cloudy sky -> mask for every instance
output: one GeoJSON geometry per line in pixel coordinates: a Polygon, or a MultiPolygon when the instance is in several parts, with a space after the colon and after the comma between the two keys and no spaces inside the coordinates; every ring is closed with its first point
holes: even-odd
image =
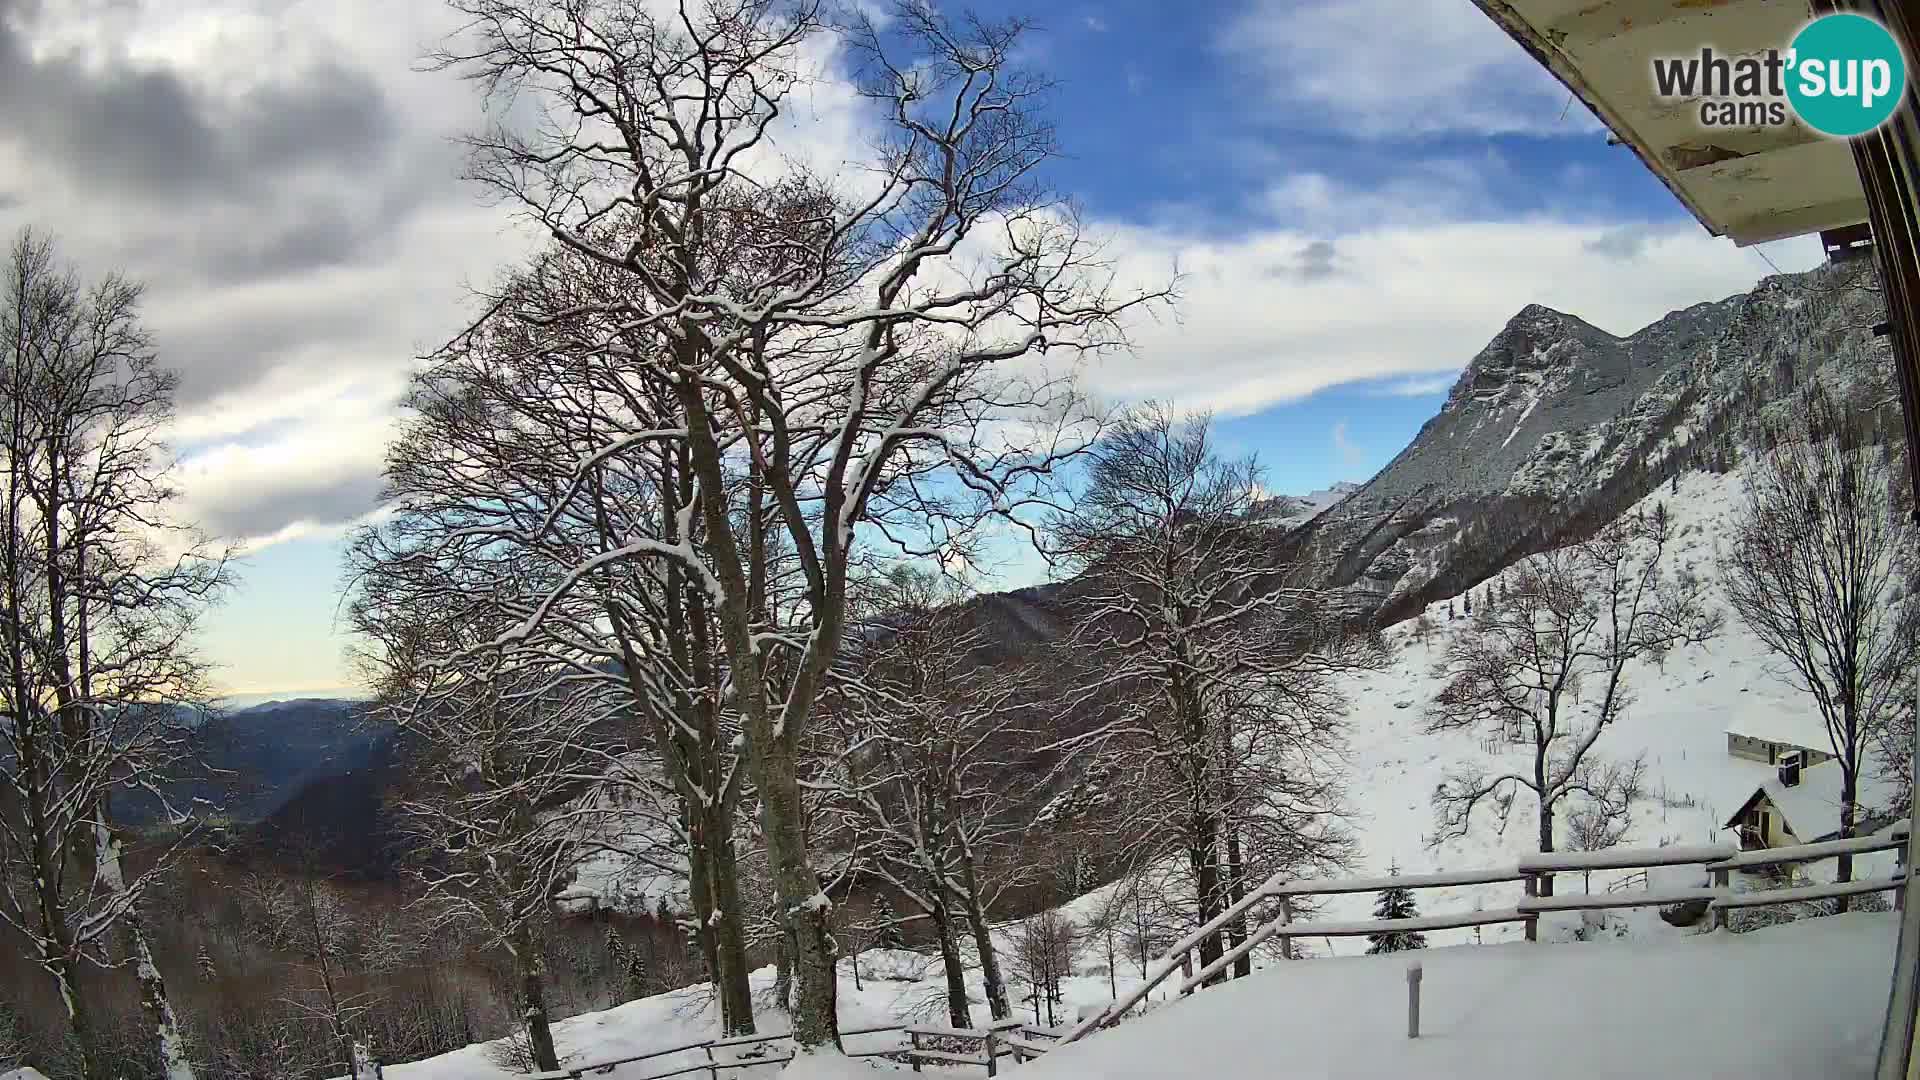
{"type": "MultiPolygon", "coordinates": [[[[1052,108],[1067,152],[1051,179],[1078,198],[1119,255],[1187,274],[1180,319],[1143,329],[1133,355],[1103,363],[1094,379],[1105,392],[1215,409],[1232,444],[1261,454],[1275,490],[1306,491],[1377,471],[1437,408],[1458,369],[1525,303],[1543,302],[1624,334],[1672,309],[1745,290],[1770,268],[1803,269],[1818,257],[1811,240],[1746,251],[1708,237],[1622,147],[1608,147],[1593,120],[1465,0],[1149,0],[1077,5],[1075,0],[985,0],[981,13],[1031,15],[1041,23],[1028,59],[1060,81],[1052,108]]],[[[340,533],[376,507],[382,448],[413,356],[455,332],[472,307],[468,293],[532,246],[526,231],[462,180],[457,136],[486,120],[473,86],[418,63],[457,23],[435,0],[0,0],[0,235],[30,224],[53,232],[84,272],[120,268],[149,283],[147,315],[168,363],[184,373],[176,445],[190,512],[210,531],[249,541],[243,587],[210,622],[205,642],[227,688],[247,692],[314,692],[346,684],[336,613],[340,533]]],[[[828,162],[858,158],[870,119],[831,78],[814,89],[781,134],[786,149],[828,162]]]]}

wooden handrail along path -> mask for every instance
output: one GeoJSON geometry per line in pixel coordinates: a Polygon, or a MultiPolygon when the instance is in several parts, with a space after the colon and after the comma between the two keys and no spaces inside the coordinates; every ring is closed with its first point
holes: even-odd
{"type": "MultiPolygon", "coordinates": [[[[864,1051],[845,1051],[846,1056],[856,1058],[896,1056],[906,1060],[917,1073],[927,1064],[982,1066],[989,1077],[997,1076],[1000,1060],[1008,1057],[1019,1063],[1042,1056],[1069,1029],[1042,1027],[1011,1017],[978,1029],[961,1029],[932,1025],[890,1025],[840,1030],[842,1038],[900,1033],[908,1037],[906,1042],[864,1051]],[[958,1041],[972,1041],[980,1044],[977,1054],[942,1048],[958,1041]]],[[[624,1080],[662,1080],[697,1073],[707,1073],[710,1080],[719,1080],[721,1072],[789,1063],[795,1055],[791,1047],[768,1054],[725,1061],[715,1056],[715,1049],[760,1046],[792,1039],[788,1032],[703,1040],[614,1059],[569,1066],[558,1070],[533,1074],[528,1080],[580,1080],[612,1073],[617,1069],[682,1054],[702,1053],[705,1060],[624,1080]]]]}
{"type": "Polygon", "coordinates": [[[1278,874],[1171,947],[1143,983],[1099,1012],[1080,1021],[1057,1041],[1061,1044],[1074,1042],[1092,1031],[1116,1024],[1176,972],[1184,973],[1175,993],[1185,996],[1210,983],[1234,963],[1272,939],[1281,939],[1283,957],[1292,958],[1291,938],[1357,936],[1396,932],[1423,932],[1516,922],[1524,923],[1526,940],[1535,941],[1541,913],[1671,905],[1706,901],[1714,929],[1723,928],[1728,910],[1811,901],[1897,889],[1896,906],[1903,902],[1909,823],[1903,821],[1872,836],[1744,852],[1731,843],[1530,855],[1506,866],[1480,870],[1323,881],[1289,880],[1278,874]],[[1512,908],[1382,920],[1295,922],[1293,898],[1375,892],[1388,888],[1425,889],[1514,882],[1525,882],[1525,897],[1512,908]],[[1842,883],[1744,892],[1731,888],[1731,872],[1882,851],[1898,851],[1897,874],[1842,883]],[[1712,875],[1712,887],[1657,891],[1621,891],[1563,896],[1540,895],[1555,875],[1607,870],[1642,870],[1684,865],[1700,865],[1712,875]],[[1244,941],[1195,972],[1191,951],[1262,903],[1278,899],[1279,913],[1250,932],[1244,941]]]}

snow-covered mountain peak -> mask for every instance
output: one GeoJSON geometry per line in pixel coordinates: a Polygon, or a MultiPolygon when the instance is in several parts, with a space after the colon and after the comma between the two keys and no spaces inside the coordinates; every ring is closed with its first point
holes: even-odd
{"type": "Polygon", "coordinates": [[[1286,527],[1295,527],[1306,523],[1361,489],[1361,483],[1338,481],[1327,488],[1300,495],[1273,495],[1259,502],[1252,511],[1253,515],[1263,521],[1286,527]]]}
{"type": "Polygon", "coordinates": [[[1856,265],[1767,278],[1750,293],[1679,309],[1623,338],[1536,303],[1524,308],[1469,362],[1442,409],[1389,465],[1343,503],[1341,513],[1311,519],[1313,549],[1332,566],[1332,583],[1368,595],[1388,622],[1408,616],[1424,602],[1456,592],[1534,549],[1610,518],[1709,450],[1724,458],[1739,432],[1782,407],[1808,378],[1820,378],[1866,409],[1891,398],[1890,367],[1870,333],[1882,317],[1881,297],[1856,265]]]}

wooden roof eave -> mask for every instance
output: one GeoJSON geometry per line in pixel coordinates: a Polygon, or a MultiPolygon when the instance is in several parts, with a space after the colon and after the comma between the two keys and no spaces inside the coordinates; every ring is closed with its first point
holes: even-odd
{"type": "Polygon", "coordinates": [[[1856,224],[1868,218],[1867,204],[1846,142],[1820,135],[1794,120],[1781,127],[1707,129],[1676,120],[1690,110],[1684,104],[1656,100],[1650,74],[1653,58],[1672,54],[1705,33],[1736,54],[1772,44],[1786,45],[1796,22],[1813,14],[1806,0],[1598,0],[1576,7],[1571,0],[1473,0],[1478,7],[1579,99],[1711,235],[1726,237],[1744,246],[1856,224]]]}
{"type": "Polygon", "coordinates": [[[1478,7],[1556,78],[1608,128],[1617,142],[1628,147],[1641,162],[1669,191],[1712,235],[1722,236],[1726,233],[1702,210],[1640,139],[1622,133],[1632,133],[1632,126],[1592,88],[1576,67],[1506,0],[1472,0],[1478,7]]]}

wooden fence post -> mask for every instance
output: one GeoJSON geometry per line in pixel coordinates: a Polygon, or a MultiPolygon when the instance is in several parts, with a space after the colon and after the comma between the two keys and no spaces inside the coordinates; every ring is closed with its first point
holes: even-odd
{"type": "MultiPolygon", "coordinates": [[[[1715,869],[1712,873],[1712,885],[1714,889],[1723,893],[1730,893],[1730,871],[1726,869],[1715,869]]],[[[1710,930],[1725,929],[1727,922],[1727,913],[1725,908],[1710,903],[1710,930]]]]}
{"type": "Polygon", "coordinates": [[[1423,975],[1423,967],[1417,959],[1409,963],[1406,976],[1408,985],[1408,1039],[1419,1038],[1420,1002],[1420,988],[1423,975]]]}
{"type": "Polygon", "coordinates": [[[1901,844],[1895,848],[1896,858],[1896,871],[1895,878],[1900,884],[1894,891],[1894,910],[1899,911],[1904,911],[1904,902],[1907,890],[1906,885],[1908,874],[1907,862],[1909,841],[1901,844]]]}
{"type": "MultiPolygon", "coordinates": [[[[1281,922],[1283,926],[1290,926],[1293,921],[1293,910],[1290,894],[1284,894],[1280,897],[1281,905],[1281,922]]],[[[1294,940],[1290,934],[1282,936],[1281,950],[1283,958],[1290,960],[1295,959],[1294,940]]]]}
{"type": "Polygon", "coordinates": [[[912,1070],[917,1073],[922,1072],[922,1064],[917,1052],[920,1050],[920,1041],[918,1032],[910,1028],[908,1032],[912,1046],[909,1054],[912,1070]]]}
{"type": "MultiPolygon", "coordinates": [[[[1524,932],[1525,940],[1532,942],[1537,942],[1537,929],[1538,919],[1537,914],[1527,919],[1524,924],[1524,932]]],[[[1537,877],[1531,873],[1526,873],[1524,880],[1524,887],[1525,895],[1530,898],[1538,897],[1537,877]]]]}
{"type": "Polygon", "coordinates": [[[997,1077],[997,1062],[995,1042],[995,1030],[990,1027],[985,1030],[984,1041],[987,1077],[997,1077]]]}
{"type": "Polygon", "coordinates": [[[1182,996],[1190,996],[1195,989],[1191,982],[1194,971],[1193,965],[1192,950],[1190,949],[1182,953],[1181,960],[1181,967],[1183,987],[1181,991],[1182,996]]]}
{"type": "Polygon", "coordinates": [[[704,1043],[702,1047],[705,1053],[707,1060],[707,1071],[709,1072],[711,1080],[718,1080],[718,1072],[716,1060],[714,1056],[712,1042],[704,1043]]]}

